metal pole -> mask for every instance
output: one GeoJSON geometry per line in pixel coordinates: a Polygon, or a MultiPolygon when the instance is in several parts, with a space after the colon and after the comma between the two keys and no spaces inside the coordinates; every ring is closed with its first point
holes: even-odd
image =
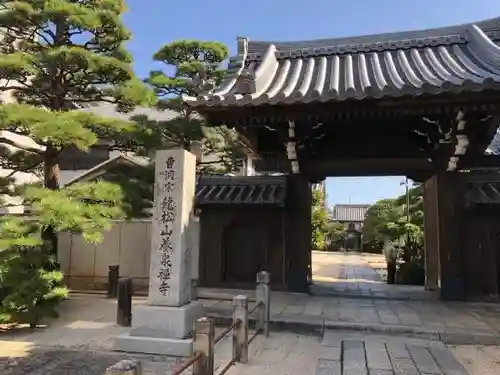
{"type": "MultiPolygon", "coordinates": [[[[405,177],[405,181],[406,199],[406,206],[407,220],[407,224],[410,224],[410,201],[409,188],[409,184],[408,177],[405,177]]],[[[409,230],[407,230],[407,232],[406,247],[408,247],[409,246],[410,236],[409,230]]]]}
{"type": "Polygon", "coordinates": [[[410,223],[410,201],[409,188],[409,184],[408,177],[405,177],[406,196],[406,204],[407,218],[407,222],[410,223]]]}

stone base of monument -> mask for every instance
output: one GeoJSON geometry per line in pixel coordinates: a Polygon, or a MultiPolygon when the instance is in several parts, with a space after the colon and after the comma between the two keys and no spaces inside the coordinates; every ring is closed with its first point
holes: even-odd
{"type": "Polygon", "coordinates": [[[183,306],[176,307],[147,305],[134,306],[132,313],[132,328],[130,333],[121,335],[115,338],[114,349],[122,351],[152,354],[158,354],[184,357],[192,355],[193,351],[193,344],[192,333],[196,319],[203,317],[203,307],[199,301],[193,301],[183,306]]]}

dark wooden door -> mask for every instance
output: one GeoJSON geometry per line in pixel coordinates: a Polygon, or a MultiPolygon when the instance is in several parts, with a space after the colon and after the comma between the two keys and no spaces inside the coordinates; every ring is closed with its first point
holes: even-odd
{"type": "Polygon", "coordinates": [[[242,220],[226,228],[223,233],[222,250],[223,262],[223,281],[240,284],[254,283],[256,279],[256,275],[260,270],[264,269],[266,261],[267,237],[260,227],[260,223],[250,220],[242,220]]]}
{"type": "Polygon", "coordinates": [[[499,278],[500,257],[499,240],[500,227],[497,213],[489,211],[476,210],[467,214],[466,221],[466,229],[462,234],[464,238],[464,264],[468,297],[473,299],[495,295],[498,293],[500,281],[499,278]]]}

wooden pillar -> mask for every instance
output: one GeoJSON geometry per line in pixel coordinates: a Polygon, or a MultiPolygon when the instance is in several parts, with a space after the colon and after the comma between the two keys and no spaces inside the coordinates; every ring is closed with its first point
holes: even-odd
{"type": "Polygon", "coordinates": [[[436,178],[432,177],[424,183],[423,190],[424,219],[425,253],[425,289],[434,291],[438,289],[439,268],[439,237],[438,224],[437,189],[436,178]]]}
{"type": "Polygon", "coordinates": [[[308,292],[308,281],[309,271],[311,267],[311,239],[312,235],[311,214],[311,204],[312,198],[311,187],[307,178],[300,174],[295,174],[287,176],[287,195],[285,221],[285,278],[288,289],[293,292],[305,293],[308,292]]]}
{"type": "Polygon", "coordinates": [[[456,172],[444,172],[436,175],[437,191],[438,231],[440,278],[440,299],[445,300],[455,300],[457,301],[465,299],[465,288],[466,282],[462,262],[461,220],[461,216],[463,209],[462,201],[463,197],[463,186],[461,173],[456,172]]]}

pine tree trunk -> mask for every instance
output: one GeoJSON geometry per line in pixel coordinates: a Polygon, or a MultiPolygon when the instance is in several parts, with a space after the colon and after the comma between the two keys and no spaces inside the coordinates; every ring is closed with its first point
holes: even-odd
{"type": "MultiPolygon", "coordinates": [[[[51,190],[59,190],[60,173],[58,161],[59,150],[52,144],[48,142],[44,155],[44,187],[51,190]]],[[[55,111],[65,110],[64,93],[62,75],[55,63],[49,70],[52,76],[51,89],[53,96],[50,108],[55,111]]],[[[54,46],[63,46],[69,41],[68,31],[68,27],[65,23],[65,20],[58,16],[54,20],[54,46]]],[[[57,256],[57,246],[58,238],[54,226],[49,226],[42,231],[42,239],[44,243],[50,247],[50,251],[57,256]]]]}
{"type": "MultiPolygon", "coordinates": [[[[59,190],[60,173],[58,161],[57,159],[58,155],[58,151],[53,145],[47,145],[44,157],[44,187],[48,189],[55,190],[59,190]]],[[[43,230],[42,234],[42,238],[45,243],[50,246],[50,250],[52,254],[57,254],[58,237],[54,227],[48,226],[43,230]]]]}

